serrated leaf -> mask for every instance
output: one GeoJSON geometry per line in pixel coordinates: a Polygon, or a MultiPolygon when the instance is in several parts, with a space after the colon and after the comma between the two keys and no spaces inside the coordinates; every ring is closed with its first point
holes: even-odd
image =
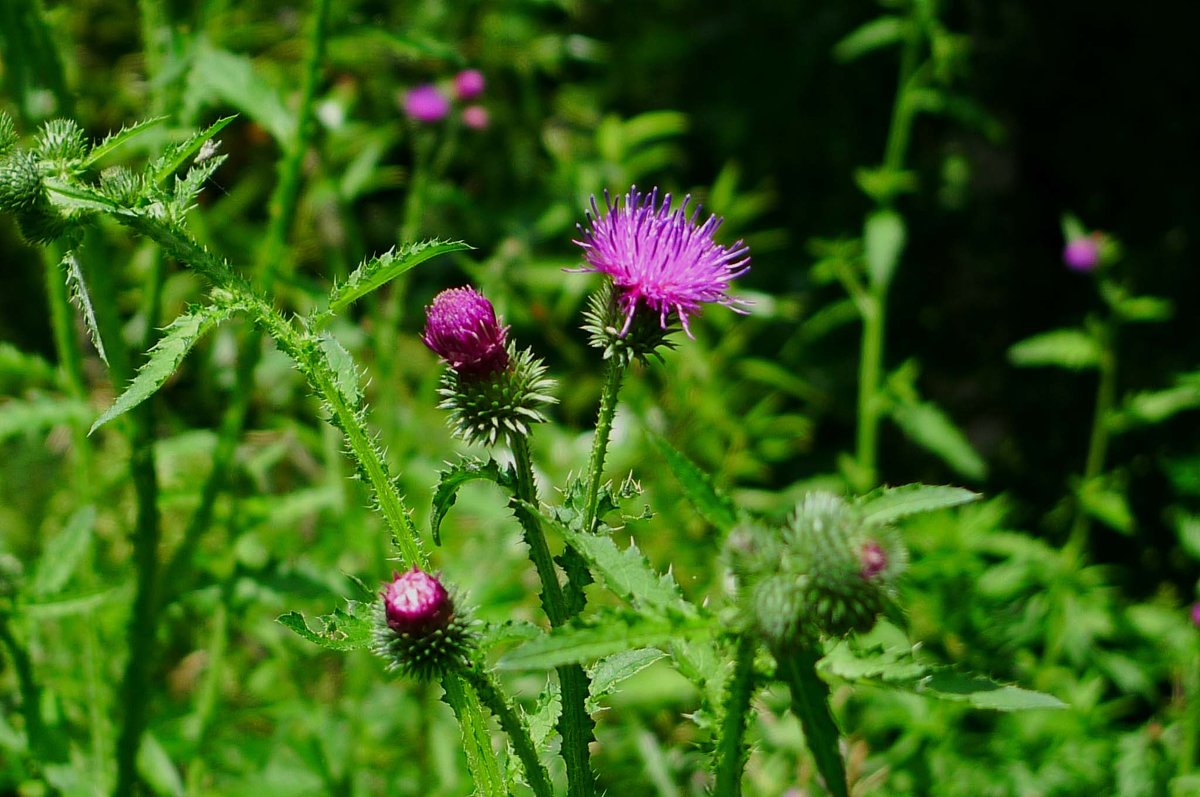
{"type": "Polygon", "coordinates": [[[1073,370],[1084,370],[1099,367],[1103,354],[1100,345],[1090,336],[1078,329],[1059,329],[1038,334],[1012,345],[1008,352],[1008,358],[1013,365],[1021,367],[1057,367],[1073,370]]]}
{"type": "Polygon", "coordinates": [[[80,313],[94,347],[103,362],[108,366],[108,361],[82,270],[77,256],[74,251],[69,251],[59,264],[63,268],[70,301],[80,313]]]}
{"type": "Polygon", "coordinates": [[[944,485],[909,484],[897,487],[884,487],[856,500],[866,522],[873,523],[889,523],[911,515],[953,507],[979,500],[982,495],[963,488],[944,485]]]}
{"type": "Polygon", "coordinates": [[[95,506],[87,505],[76,511],[68,520],[61,531],[49,540],[38,559],[37,565],[28,583],[28,594],[34,598],[48,598],[60,592],[90,553],[96,513],[95,506]]]}
{"type": "Polygon", "coordinates": [[[655,571],[634,544],[623,550],[608,536],[601,534],[585,534],[555,518],[542,513],[530,503],[518,502],[532,512],[541,516],[544,522],[563,536],[569,546],[579,553],[591,568],[618,597],[636,607],[646,607],[692,615],[696,613],[695,607],[684,599],[678,586],[669,574],[661,575],[655,571]]]}
{"type": "Polygon", "coordinates": [[[94,413],[89,405],[84,402],[73,399],[44,397],[26,400],[16,399],[0,403],[0,442],[20,435],[38,433],[57,426],[84,423],[94,413]]]}
{"type": "Polygon", "coordinates": [[[439,255],[473,248],[461,241],[442,241],[434,239],[415,244],[405,245],[363,263],[350,275],[346,282],[334,287],[330,295],[328,308],[319,318],[323,321],[341,311],[346,307],[420,264],[439,255]]]}
{"type": "Polygon", "coordinates": [[[163,152],[148,168],[149,179],[155,183],[159,183],[172,175],[190,158],[200,151],[201,147],[234,120],[236,116],[228,116],[219,119],[207,128],[192,134],[182,141],[166,148],[163,152]]]}
{"type": "Polygon", "coordinates": [[[947,670],[942,670],[920,680],[914,686],[914,691],[919,694],[927,694],[944,700],[965,702],[976,708],[1000,711],[1012,711],[1042,709],[1061,709],[1067,707],[1065,703],[1050,695],[1014,686],[1000,684],[986,677],[959,673],[947,670]]]}
{"type": "Polygon", "coordinates": [[[303,638],[327,650],[348,651],[366,647],[370,644],[372,635],[372,621],[370,615],[370,604],[348,600],[350,611],[336,609],[332,614],[318,617],[320,627],[316,630],[310,627],[303,613],[293,611],[277,617],[277,621],[303,638]]]}
{"type": "Polygon", "coordinates": [[[591,685],[588,701],[590,711],[598,711],[601,707],[600,701],[614,691],[621,682],[635,675],[667,655],[656,647],[625,651],[609,656],[597,662],[589,669],[588,674],[591,685]]]}
{"type": "Polygon", "coordinates": [[[709,476],[673,447],[663,437],[649,431],[648,438],[667,463],[683,490],[686,497],[699,514],[715,527],[723,532],[727,532],[739,522],[737,510],[731,500],[716,490],[709,476]]]}
{"type": "Polygon", "coordinates": [[[353,407],[361,406],[363,399],[360,373],[351,355],[336,338],[328,334],[321,334],[319,338],[319,345],[322,352],[335,377],[335,385],[345,400],[353,407]]]}
{"type": "Polygon", "coordinates": [[[489,480],[510,490],[513,486],[510,474],[492,459],[484,460],[473,458],[463,458],[448,469],[439,473],[439,481],[433,497],[430,519],[431,533],[436,544],[441,545],[440,530],[441,524],[451,507],[456,503],[458,491],[464,483],[474,480],[489,480]]]}
{"type": "Polygon", "coordinates": [[[873,51],[900,41],[904,38],[906,28],[909,23],[903,18],[894,16],[881,16],[865,23],[841,39],[833,48],[834,57],[840,62],[845,63],[855,60],[873,51]]]}
{"type": "Polygon", "coordinates": [[[216,303],[195,308],[175,319],[164,331],[164,335],[149,353],[149,358],[126,389],[117,399],[92,425],[89,435],[105,423],[132,409],[155,393],[175,371],[190,350],[201,337],[243,307],[238,304],[216,303]]]}
{"type": "Polygon", "coordinates": [[[202,45],[196,49],[188,79],[187,100],[194,112],[203,100],[218,100],[239,111],[263,127],[284,148],[291,147],[295,137],[296,123],[295,114],[287,108],[278,90],[263,78],[249,58],[207,45],[202,45]]]}
{"type": "Polygon", "coordinates": [[[710,624],[696,620],[673,622],[659,616],[623,613],[606,615],[596,620],[596,625],[579,626],[573,625],[558,627],[515,648],[499,660],[497,668],[508,670],[546,670],[570,664],[585,664],[607,656],[631,650],[655,646],[666,646],[678,639],[710,636],[714,630],[710,624]]]}
{"type": "Polygon", "coordinates": [[[177,176],[172,200],[177,215],[181,217],[193,206],[196,198],[214,173],[228,158],[224,155],[218,155],[207,159],[190,167],[183,179],[177,176]]]}
{"type": "Polygon", "coordinates": [[[976,481],[984,480],[988,467],[963,434],[937,405],[924,401],[896,402],[889,410],[891,418],[908,438],[936,455],[963,477],[976,481]]]}
{"type": "Polygon", "coordinates": [[[891,281],[906,242],[906,228],[903,218],[892,210],[878,210],[868,216],[864,225],[864,250],[869,278],[872,285],[886,287],[891,281]]]}
{"type": "Polygon", "coordinates": [[[508,792],[498,760],[493,750],[490,728],[477,695],[473,689],[456,674],[450,673],[443,677],[444,700],[452,709],[459,724],[467,764],[475,789],[475,794],[485,797],[505,797],[508,792]]]}
{"type": "Polygon", "coordinates": [[[511,620],[501,624],[489,624],[482,633],[479,640],[479,648],[485,651],[497,646],[517,642],[526,641],[537,637],[544,631],[538,626],[527,622],[511,620]]]}
{"type": "Polygon", "coordinates": [[[92,149],[84,162],[85,167],[92,167],[105,157],[114,151],[150,129],[160,124],[166,120],[166,116],[148,118],[128,126],[123,127],[115,133],[111,133],[92,149]]]}

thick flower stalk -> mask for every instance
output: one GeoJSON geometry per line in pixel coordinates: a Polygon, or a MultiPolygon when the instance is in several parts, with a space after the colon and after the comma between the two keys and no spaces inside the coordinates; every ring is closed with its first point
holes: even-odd
{"type": "Polygon", "coordinates": [[[410,571],[394,573],[391,581],[384,585],[374,633],[374,650],[388,661],[388,668],[421,680],[429,680],[466,667],[475,642],[471,620],[458,610],[455,599],[437,577],[422,571],[414,565],[410,571]]]}
{"type": "Polygon", "coordinates": [[[646,194],[634,188],[614,203],[605,193],[606,211],[602,214],[593,196],[588,214],[588,228],[579,227],[580,239],[574,241],[585,250],[585,270],[607,274],[611,279],[624,319],[620,334],[628,332],[640,308],[656,315],[662,328],[667,328],[669,317],[674,316],[690,336],[689,321],[707,303],[723,304],[740,313],[746,301],[728,296],[729,283],[749,270],[748,248],[740,240],[727,247],[716,243],[714,237],[723,220],[713,214],[699,225],[700,208],[697,204],[689,214],[690,195],[674,211],[671,207],[671,194],[665,194],[660,201],[657,188],[646,194]]]}
{"type": "Polygon", "coordinates": [[[527,349],[518,352],[507,338],[508,327],[501,325],[489,300],[470,286],[445,290],[436,296],[427,310],[427,321],[422,340],[448,364],[439,389],[442,400],[440,406],[450,412],[450,421],[456,435],[470,442],[494,445],[503,438],[528,436],[531,424],[545,421],[541,408],[556,400],[548,394],[554,382],[547,377],[545,365],[527,349]]]}

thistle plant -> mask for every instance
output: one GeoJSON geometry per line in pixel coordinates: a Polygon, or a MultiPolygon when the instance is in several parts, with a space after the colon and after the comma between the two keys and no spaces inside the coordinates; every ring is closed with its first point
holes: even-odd
{"type": "MultiPolygon", "coordinates": [[[[961,488],[912,485],[855,497],[816,492],[804,496],[787,519],[760,516],[740,507],[714,487],[710,478],[661,438],[650,437],[693,506],[720,534],[737,590],[712,602],[690,600],[670,573],[654,567],[635,545],[621,546],[612,532],[651,516],[626,512],[625,504],[641,492],[634,477],[615,483],[604,468],[621,385],[632,360],[664,361],[679,330],[689,335],[708,303],[747,313],[747,303],[730,294],[732,282],[748,272],[748,247],[716,243],[721,220],[659,192],[631,190],[602,212],[594,199],[579,239],[586,271],[603,275],[582,320],[605,374],[590,455],[580,475],[561,487],[557,506],[538,497],[530,438],[554,406],[557,387],[531,348],[519,348],[486,296],[469,286],[444,290],[428,306],[422,341],[445,363],[439,394],[452,432],[468,445],[488,450],[488,458],[462,457],[445,472],[433,492],[429,533],[435,541],[462,484],[479,478],[498,484],[521,527],[539,583],[545,626],[475,623],[460,596],[433,572],[425,541],[374,431],[358,365],[328,329],[344,310],[432,257],[468,249],[462,242],[410,242],[364,263],[305,316],[287,317],[236,268],[198,242],[187,225],[197,195],[225,158],[197,156],[229,120],[223,120],[170,146],[143,168],[95,174],[95,154],[126,144],[146,128],[133,127],[92,148],[67,124],[47,125],[32,149],[21,148],[0,122],[2,209],[15,215],[32,241],[50,237],[74,252],[86,227],[105,217],[148,239],[208,283],[206,299],[169,324],[138,373],[92,427],[93,432],[152,398],[203,335],[236,315],[246,316],[289,357],[344,438],[347,456],[372,493],[374,510],[383,518],[397,566],[378,594],[369,592],[315,623],[293,611],[278,620],[312,643],[337,650],[371,647],[398,677],[440,684],[462,728],[462,741],[477,793],[500,795],[523,783],[540,797],[554,794],[549,727],[557,727],[568,795],[586,797],[599,791],[590,748],[599,702],[635,669],[629,662],[663,655],[698,688],[702,703],[694,717],[710,759],[711,785],[718,796],[739,794],[755,691],[774,680],[787,686],[821,779],[831,795],[850,794],[823,661],[830,651],[854,646],[884,616],[901,617],[899,579],[906,558],[897,522],[915,513],[956,506],[979,497],[961,488]],[[528,710],[506,692],[504,673],[515,670],[556,672],[546,700],[528,710]],[[494,714],[519,765],[503,766],[487,736],[483,709],[494,714]],[[584,590],[591,583],[612,599],[589,607],[584,590]]],[[[862,668],[888,686],[929,692],[930,666],[909,652],[883,669],[862,668]]],[[[1014,690],[1036,705],[1055,705],[1054,699],[1014,690]]]]}

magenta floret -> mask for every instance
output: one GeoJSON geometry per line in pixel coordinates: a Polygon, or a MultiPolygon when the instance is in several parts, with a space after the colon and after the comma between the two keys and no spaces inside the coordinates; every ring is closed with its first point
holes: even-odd
{"type": "Polygon", "coordinates": [[[414,565],[412,569],[403,573],[393,573],[393,580],[386,585],[382,594],[388,627],[399,634],[423,634],[433,630],[446,627],[453,617],[453,603],[446,589],[435,576],[422,571],[414,565]]]}
{"type": "Polygon", "coordinates": [[[469,286],[444,290],[438,294],[426,310],[427,319],[422,341],[461,375],[490,375],[506,369],[510,364],[506,346],[508,327],[499,325],[492,302],[474,289],[469,286]]]}
{"type": "Polygon", "coordinates": [[[586,266],[581,270],[600,272],[610,276],[626,319],[623,336],[640,304],[657,313],[664,328],[673,312],[689,335],[688,321],[706,303],[722,304],[744,314],[746,301],[728,296],[729,282],[749,271],[749,248],[740,240],[728,247],[716,243],[713,238],[723,220],[713,214],[699,225],[700,206],[687,213],[690,196],[685,197],[680,207],[672,211],[670,193],[659,199],[657,188],[645,194],[634,187],[614,204],[605,192],[606,213],[602,215],[593,196],[588,214],[589,229],[578,226],[582,239],[574,241],[585,250],[586,266]]]}
{"type": "Polygon", "coordinates": [[[445,97],[437,87],[431,84],[426,84],[414,88],[406,92],[403,99],[403,110],[408,117],[418,122],[429,123],[440,121],[446,117],[450,110],[449,100],[445,97]]]}
{"type": "Polygon", "coordinates": [[[468,69],[457,73],[454,79],[454,89],[457,99],[465,101],[475,99],[481,95],[485,88],[485,77],[478,69],[468,69]]]}

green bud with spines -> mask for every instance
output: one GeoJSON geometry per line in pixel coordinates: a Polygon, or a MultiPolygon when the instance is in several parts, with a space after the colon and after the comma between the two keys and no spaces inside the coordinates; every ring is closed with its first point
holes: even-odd
{"type": "Polygon", "coordinates": [[[424,572],[414,565],[408,572],[394,573],[391,581],[384,585],[375,614],[373,645],[375,652],[387,661],[389,670],[397,670],[406,676],[428,681],[468,666],[477,643],[478,634],[473,630],[475,623],[467,612],[461,609],[459,599],[441,581],[437,575],[424,572]]]}
{"type": "Polygon", "coordinates": [[[31,153],[24,150],[16,150],[0,159],[0,209],[19,214],[49,203],[46,196],[38,158],[31,153]]]}
{"type": "Polygon", "coordinates": [[[547,369],[544,363],[528,349],[518,351],[510,341],[506,347],[509,361],[505,367],[488,372],[472,372],[446,368],[438,391],[442,399],[438,407],[450,411],[449,423],[455,434],[468,442],[493,445],[511,435],[528,436],[532,424],[544,422],[543,408],[557,400],[549,394],[555,382],[546,375],[547,369]]]}
{"type": "Polygon", "coordinates": [[[0,112],[0,157],[9,153],[17,143],[18,138],[13,120],[7,113],[0,112]]]}
{"type": "Polygon", "coordinates": [[[147,187],[145,175],[123,166],[115,166],[105,169],[100,176],[100,190],[112,200],[125,207],[131,207],[136,206],[145,194],[147,187]]]}
{"type": "Polygon", "coordinates": [[[672,349],[675,345],[668,336],[679,328],[673,321],[664,326],[659,316],[645,308],[640,308],[630,317],[618,304],[612,284],[608,280],[590,297],[585,311],[583,328],[589,335],[589,345],[601,350],[603,359],[615,359],[624,366],[636,358],[646,364],[650,357],[663,361],[659,349],[672,349]]]}
{"type": "Polygon", "coordinates": [[[35,150],[44,160],[57,162],[68,167],[72,166],[83,160],[87,153],[89,147],[86,136],[77,123],[69,119],[54,119],[45,123],[39,132],[35,142],[35,150]]]}
{"type": "Polygon", "coordinates": [[[65,234],[69,225],[67,219],[62,216],[48,203],[17,215],[18,226],[22,235],[26,241],[36,244],[45,244],[53,242],[65,234]]]}

